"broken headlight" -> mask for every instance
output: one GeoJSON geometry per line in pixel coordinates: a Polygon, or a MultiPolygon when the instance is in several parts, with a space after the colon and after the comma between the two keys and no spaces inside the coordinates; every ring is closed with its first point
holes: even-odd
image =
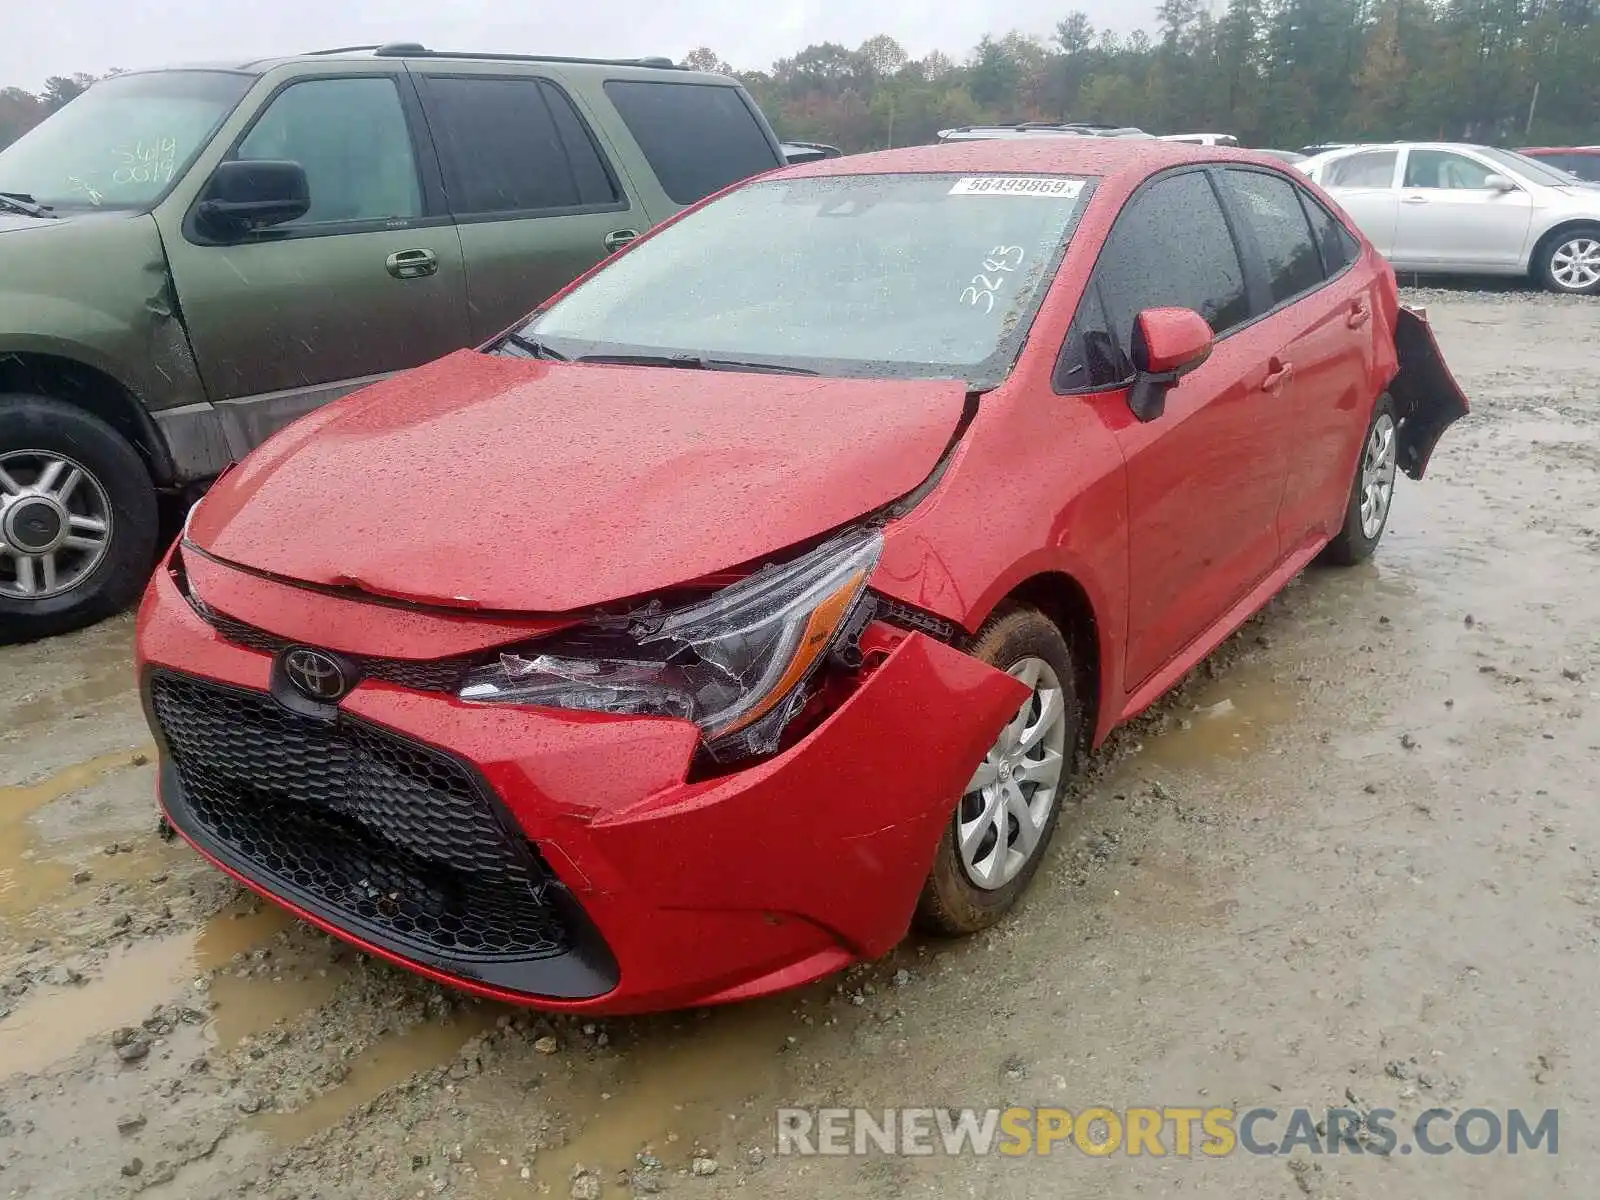
{"type": "Polygon", "coordinates": [[[481,703],[510,703],[621,714],[675,716],[696,722],[713,757],[725,762],[775,749],[784,728],[805,701],[807,682],[845,631],[854,630],[866,585],[884,545],[880,531],[864,530],[843,535],[790,562],[766,567],[701,601],[670,610],[655,602],[620,617],[601,619],[551,637],[472,672],[459,694],[463,700],[481,703]]]}

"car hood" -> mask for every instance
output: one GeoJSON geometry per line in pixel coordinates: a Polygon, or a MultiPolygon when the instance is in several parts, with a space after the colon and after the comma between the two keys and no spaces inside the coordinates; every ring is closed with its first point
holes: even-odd
{"type": "Polygon", "coordinates": [[[339,400],[281,431],[220,480],[193,514],[186,538],[213,557],[274,576],[426,604],[512,612],[567,612],[660,590],[762,558],[839,526],[912,490],[933,471],[959,424],[966,387],[953,381],[854,380],[680,369],[561,364],[462,351],[339,400]]]}

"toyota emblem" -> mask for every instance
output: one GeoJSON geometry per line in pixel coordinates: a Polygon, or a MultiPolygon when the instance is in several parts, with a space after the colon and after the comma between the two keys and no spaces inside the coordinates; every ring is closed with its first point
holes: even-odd
{"type": "Polygon", "coordinates": [[[350,684],[344,669],[336,659],[320,651],[302,647],[289,649],[283,658],[283,668],[286,676],[298,691],[312,700],[327,703],[337,701],[348,691],[350,684]]]}

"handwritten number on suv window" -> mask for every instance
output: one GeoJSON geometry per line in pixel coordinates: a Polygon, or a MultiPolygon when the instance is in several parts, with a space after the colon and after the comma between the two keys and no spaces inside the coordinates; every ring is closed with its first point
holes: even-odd
{"type": "Polygon", "coordinates": [[[992,312],[996,294],[1004,281],[1003,274],[1013,272],[1020,266],[1025,254],[1025,248],[1018,246],[995,246],[982,263],[983,270],[989,274],[976,274],[972,279],[972,284],[963,291],[960,298],[963,303],[973,307],[982,307],[986,315],[992,312]]]}

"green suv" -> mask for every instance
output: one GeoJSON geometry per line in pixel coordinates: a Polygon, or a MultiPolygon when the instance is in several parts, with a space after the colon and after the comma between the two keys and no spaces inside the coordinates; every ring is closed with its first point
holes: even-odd
{"type": "MultiPolygon", "coordinates": [[[[300,414],[381,377],[490,338],[596,262],[683,207],[736,180],[783,164],[780,146],[757,106],[733,79],[678,69],[665,59],[614,61],[436,52],[408,43],[245,63],[120,74],[97,84],[0,154],[0,641],[28,639],[84,625],[127,606],[140,592],[158,547],[158,495],[183,496],[300,414]]],[[[428,480],[417,479],[417,503],[427,503],[428,480]]]]}

